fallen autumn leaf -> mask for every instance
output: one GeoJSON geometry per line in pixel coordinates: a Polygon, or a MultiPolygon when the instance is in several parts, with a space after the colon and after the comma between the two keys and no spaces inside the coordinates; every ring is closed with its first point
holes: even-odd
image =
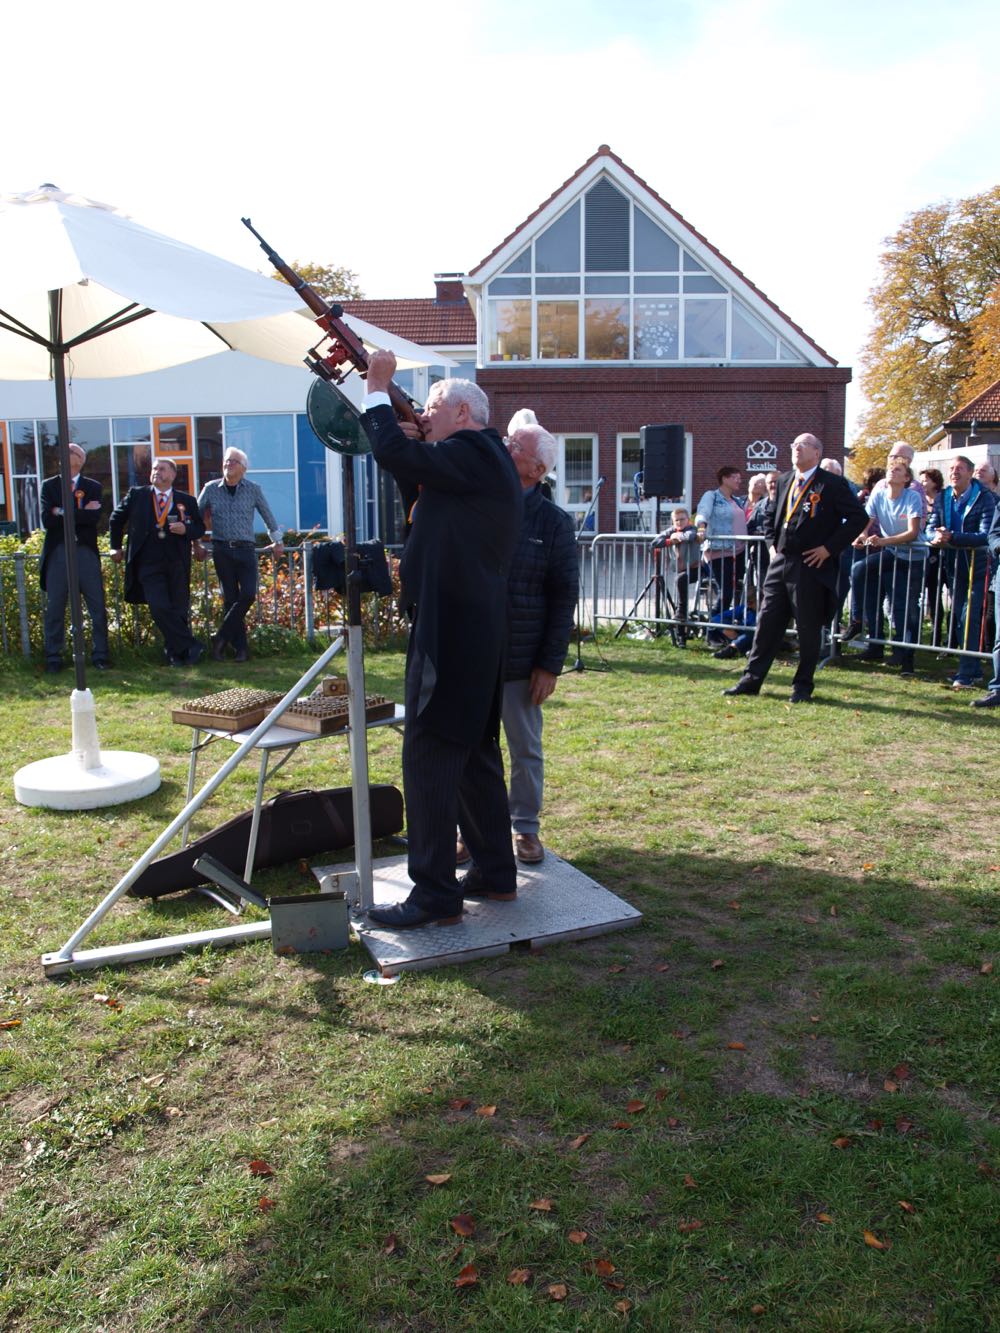
{"type": "Polygon", "coordinates": [[[459,1274],[454,1280],[455,1287],[460,1288],[475,1285],[478,1281],[478,1272],[474,1264],[470,1263],[463,1267],[459,1274]]]}
{"type": "Polygon", "coordinates": [[[443,1173],[441,1174],[433,1174],[424,1176],[425,1180],[433,1186],[440,1186],[450,1181],[452,1177],[451,1173],[443,1173]]]}
{"type": "Polygon", "coordinates": [[[471,1215],[467,1214],[460,1214],[450,1219],[450,1224],[455,1233],[465,1238],[471,1237],[475,1231],[475,1222],[471,1215]]]}

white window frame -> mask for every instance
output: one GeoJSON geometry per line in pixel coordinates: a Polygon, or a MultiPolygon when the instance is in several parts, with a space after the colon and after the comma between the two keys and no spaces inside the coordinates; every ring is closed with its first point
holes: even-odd
{"type": "MultiPolygon", "coordinates": [[[[555,503],[573,516],[575,525],[578,529],[590,505],[590,501],[583,503],[572,503],[567,500],[565,479],[566,473],[565,446],[566,440],[580,440],[589,439],[591,443],[591,475],[589,484],[592,491],[596,490],[598,475],[598,447],[599,441],[597,432],[581,431],[571,431],[556,435],[558,449],[557,454],[555,494],[555,503]]],[[[594,507],[594,532],[598,529],[597,517],[599,505],[594,507]]]]}
{"type": "MultiPolygon", "coordinates": [[[[616,472],[618,484],[615,493],[616,504],[615,513],[616,532],[625,532],[621,520],[623,512],[637,514],[634,498],[633,482],[634,472],[624,475],[622,462],[623,444],[626,440],[639,443],[641,439],[640,432],[636,430],[620,432],[616,438],[616,472]],[[621,495],[627,484],[631,498],[625,505],[621,501],[621,495]]],[[[655,519],[655,498],[643,499],[639,503],[643,518],[637,528],[628,531],[653,532],[655,519]]]]}

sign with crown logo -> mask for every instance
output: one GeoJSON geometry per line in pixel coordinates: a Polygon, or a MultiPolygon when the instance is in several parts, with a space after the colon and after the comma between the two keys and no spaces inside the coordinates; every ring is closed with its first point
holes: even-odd
{"type": "Polygon", "coordinates": [[[745,472],[765,472],[777,470],[778,447],[770,441],[757,439],[747,445],[745,453],[746,462],[745,467],[745,472]]]}

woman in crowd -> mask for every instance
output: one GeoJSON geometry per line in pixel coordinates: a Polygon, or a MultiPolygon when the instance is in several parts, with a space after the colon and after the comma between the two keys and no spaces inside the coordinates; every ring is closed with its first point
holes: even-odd
{"type": "Polygon", "coordinates": [[[740,469],[731,466],[720,468],[717,473],[718,488],[706,492],[699,502],[695,519],[699,539],[708,543],[704,548],[711,574],[719,589],[719,596],[712,610],[713,616],[733,606],[735,590],[742,586],[745,571],[746,543],[721,540],[727,536],[747,537],[747,525],[744,505],[736,498],[742,481],[740,469]]]}

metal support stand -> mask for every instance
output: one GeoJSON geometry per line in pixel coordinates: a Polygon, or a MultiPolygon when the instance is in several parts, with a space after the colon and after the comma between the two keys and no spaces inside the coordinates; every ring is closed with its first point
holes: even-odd
{"type": "Polygon", "coordinates": [[[343,637],[338,637],[289,691],[172,821],[64,945],[57,951],[44,954],[41,961],[46,975],[50,977],[73,971],[167,955],[210,944],[219,945],[269,937],[270,922],[250,924],[107,947],[100,949],[78,950],[79,945],[175,836],[218,788],[290,706],[325,668],[343,645],[343,637]]]}

